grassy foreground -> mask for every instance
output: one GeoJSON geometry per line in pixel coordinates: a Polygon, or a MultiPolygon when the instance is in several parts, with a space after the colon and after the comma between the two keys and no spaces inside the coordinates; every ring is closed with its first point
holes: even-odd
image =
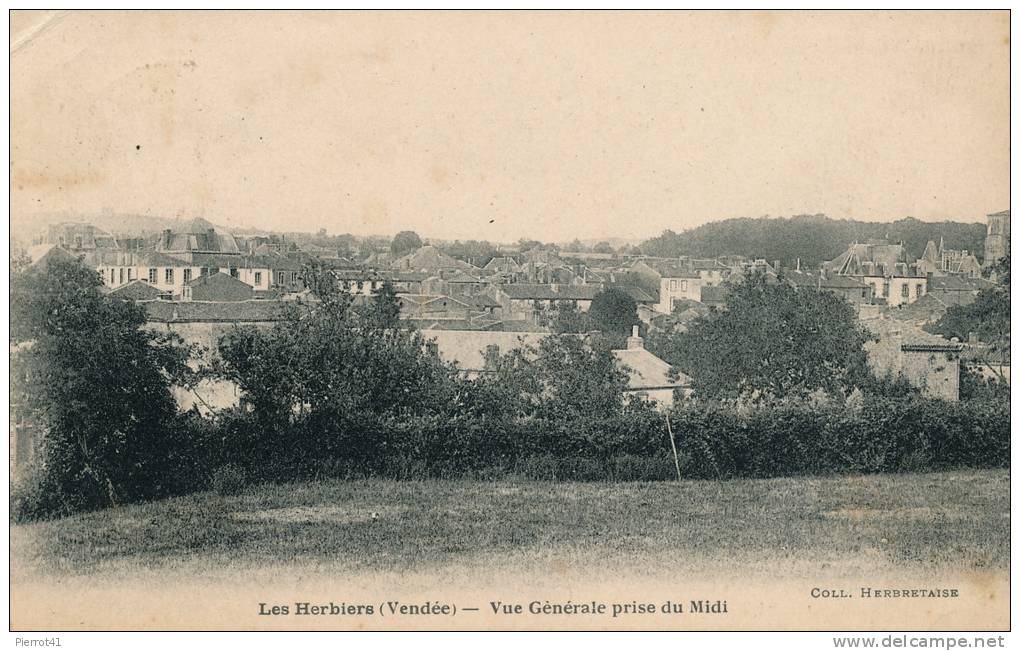
{"type": "Polygon", "coordinates": [[[851,477],[612,484],[592,483],[434,481],[420,482],[364,481],[302,483],[258,486],[236,497],[206,493],[76,516],[50,522],[12,526],[12,572],[24,575],[120,575],[142,570],[216,576],[254,568],[335,572],[418,571],[484,567],[488,571],[543,571],[548,567],[632,568],[636,571],[735,572],[745,575],[867,574],[882,571],[932,572],[1006,569],[1009,561],[1009,476],[1007,471],[969,471],[945,473],[851,477]]]}

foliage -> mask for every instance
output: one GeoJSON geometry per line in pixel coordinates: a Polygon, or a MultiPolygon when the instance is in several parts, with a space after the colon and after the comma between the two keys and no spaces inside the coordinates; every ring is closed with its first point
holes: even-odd
{"type": "Polygon", "coordinates": [[[748,274],[727,296],[727,309],[710,313],[691,322],[686,332],[662,334],[649,343],[654,352],[691,377],[695,393],[702,398],[745,397],[764,399],[806,395],[819,389],[839,397],[868,382],[867,358],[863,345],[869,336],[856,319],[850,305],[834,294],[806,289],[796,290],[785,283],[769,283],[763,274],[748,274]]]}
{"type": "Polygon", "coordinates": [[[395,235],[391,243],[390,248],[391,252],[396,256],[402,256],[417,250],[422,247],[422,241],[419,235],[413,231],[401,231],[395,235]]]}
{"type": "Polygon", "coordinates": [[[558,334],[581,333],[585,332],[589,326],[587,315],[579,311],[576,302],[571,300],[562,300],[555,303],[555,316],[552,322],[552,328],[553,332],[558,334]]]}
{"type": "Polygon", "coordinates": [[[233,463],[229,463],[222,466],[217,467],[213,472],[210,479],[210,487],[212,491],[219,495],[237,495],[243,490],[247,482],[247,475],[243,468],[233,463]]]}
{"type": "Polygon", "coordinates": [[[452,386],[450,370],[428,351],[420,332],[398,326],[399,309],[392,289],[384,285],[366,304],[356,306],[353,298],[329,272],[307,274],[306,278],[319,300],[314,303],[297,305],[282,321],[267,329],[245,326],[235,326],[219,340],[217,370],[220,377],[238,384],[244,403],[265,430],[278,432],[296,419],[307,418],[326,426],[360,414],[422,413],[446,408],[452,386]]]}
{"type": "Polygon", "coordinates": [[[911,260],[920,257],[928,240],[938,241],[943,236],[947,248],[975,251],[982,250],[986,227],[981,223],[923,222],[910,217],[890,223],[876,223],[832,219],[823,215],[799,215],[791,218],[739,218],[712,222],[678,234],[669,230],[641,244],[641,252],[647,255],[673,258],[684,255],[700,258],[730,255],[786,261],[790,264],[799,259],[802,265],[813,268],[843,253],[850,242],[880,239],[903,243],[911,260]]]}
{"type": "Polygon", "coordinates": [[[581,336],[544,337],[537,346],[515,349],[502,356],[492,360],[492,372],[480,380],[480,390],[499,394],[505,407],[503,411],[517,417],[532,417],[558,419],[581,419],[610,417],[619,413],[623,407],[623,391],[626,387],[627,376],[617,365],[615,359],[607,348],[592,345],[581,336]]]}
{"type": "Polygon", "coordinates": [[[170,389],[171,383],[188,383],[192,375],[186,364],[190,352],[176,336],[145,330],[143,311],[133,303],[106,298],[98,274],[77,260],[53,259],[45,269],[29,268],[11,280],[11,341],[19,346],[12,356],[12,402],[25,426],[38,432],[35,467],[28,470],[42,503],[23,507],[41,514],[67,513],[179,493],[192,460],[188,432],[180,420],[170,389]]]}
{"type": "MultiPolygon", "coordinates": [[[[239,437],[220,453],[238,463],[254,481],[286,481],[323,476],[408,479],[521,476],[549,480],[667,480],[676,476],[664,413],[633,404],[614,414],[564,419],[552,414],[519,418],[448,417],[444,415],[380,416],[358,417],[329,429],[310,425],[291,428],[286,447],[262,449],[239,437]]],[[[892,398],[865,395],[854,401],[781,401],[745,408],[719,401],[689,401],[668,413],[677,447],[681,478],[692,479],[766,478],[782,476],[932,471],[962,468],[1009,467],[1009,403],[989,399],[953,403],[916,397],[892,398]]]]}
{"type": "MultiPolygon", "coordinates": [[[[948,338],[956,337],[962,341],[967,341],[971,333],[975,334],[979,341],[995,346],[998,352],[1003,352],[1008,360],[1010,332],[1010,297],[1008,284],[1001,285],[980,290],[973,302],[966,305],[951,305],[942,317],[928,329],[932,332],[948,338]]],[[[1008,271],[1005,278],[1008,283],[1008,271]]]]}
{"type": "Polygon", "coordinates": [[[487,241],[470,240],[462,241],[457,240],[451,243],[445,243],[438,246],[441,251],[454,258],[468,262],[479,267],[484,267],[494,257],[499,255],[497,247],[493,244],[487,241]]]}
{"type": "Polygon", "coordinates": [[[591,325],[594,329],[607,333],[614,333],[622,335],[629,334],[632,326],[640,323],[637,313],[636,303],[630,295],[616,287],[609,287],[597,293],[593,299],[588,314],[591,325]]]}

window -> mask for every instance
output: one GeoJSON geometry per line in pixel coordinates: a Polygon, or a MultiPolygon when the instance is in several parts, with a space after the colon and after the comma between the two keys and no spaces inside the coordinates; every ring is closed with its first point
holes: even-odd
{"type": "Polygon", "coordinates": [[[115,269],[111,268],[110,271],[110,285],[115,284],[116,281],[115,276],[115,269]]]}
{"type": "Polygon", "coordinates": [[[885,280],[881,286],[881,290],[878,295],[881,297],[888,297],[890,293],[890,282],[885,280]]]}
{"type": "Polygon", "coordinates": [[[915,297],[919,298],[920,297],[922,296],[924,287],[920,284],[919,284],[915,286],[915,297]]]}
{"type": "Polygon", "coordinates": [[[238,269],[236,268],[230,268],[229,272],[231,277],[236,278],[238,277],[238,269]]]}
{"type": "Polygon", "coordinates": [[[128,268],[127,271],[127,279],[129,282],[133,280],[134,280],[134,269],[132,268],[128,268]]]}
{"type": "Polygon", "coordinates": [[[192,279],[192,268],[185,268],[183,272],[183,279],[184,283],[190,283],[192,279]]]}
{"type": "Polygon", "coordinates": [[[166,284],[174,284],[174,268],[166,268],[164,276],[166,284]]]}
{"type": "Polygon", "coordinates": [[[254,275],[254,282],[256,286],[261,285],[262,283],[262,272],[255,272],[254,275]]]}
{"type": "Polygon", "coordinates": [[[904,283],[901,288],[901,296],[904,298],[909,298],[909,285],[905,283],[904,283]]]}
{"type": "Polygon", "coordinates": [[[123,267],[119,269],[119,283],[122,284],[125,282],[125,271],[123,267]]]}
{"type": "Polygon", "coordinates": [[[149,268],[148,273],[148,282],[151,284],[157,284],[157,268],[149,268]]]}
{"type": "Polygon", "coordinates": [[[677,282],[675,279],[671,279],[673,280],[670,280],[670,291],[676,291],[677,287],[677,282]]]}
{"type": "Polygon", "coordinates": [[[681,280],[681,291],[682,293],[686,293],[688,289],[688,281],[686,280],[681,280]]]}

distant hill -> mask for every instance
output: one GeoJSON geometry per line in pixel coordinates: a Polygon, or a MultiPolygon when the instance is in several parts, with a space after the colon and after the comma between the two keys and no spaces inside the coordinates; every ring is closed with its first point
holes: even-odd
{"type": "Polygon", "coordinates": [[[884,223],[832,219],[824,215],[801,215],[790,218],[736,218],[710,223],[679,233],[669,230],[640,244],[640,250],[646,255],[666,257],[688,256],[708,258],[728,254],[782,261],[784,265],[793,265],[799,259],[802,266],[813,268],[845,251],[850,243],[881,239],[904,243],[908,255],[916,258],[921,255],[928,240],[938,241],[943,237],[946,248],[967,250],[976,254],[981,260],[986,229],[985,223],[937,222],[924,222],[911,217],[884,223]]]}

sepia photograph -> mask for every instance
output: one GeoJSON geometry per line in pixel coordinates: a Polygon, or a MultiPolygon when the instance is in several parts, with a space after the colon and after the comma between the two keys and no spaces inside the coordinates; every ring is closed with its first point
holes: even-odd
{"type": "Polygon", "coordinates": [[[54,631],[843,631],[832,646],[946,646],[928,632],[971,632],[959,646],[1000,647],[1010,619],[1010,11],[9,10],[9,627],[23,646],[40,646],[54,631]]]}

